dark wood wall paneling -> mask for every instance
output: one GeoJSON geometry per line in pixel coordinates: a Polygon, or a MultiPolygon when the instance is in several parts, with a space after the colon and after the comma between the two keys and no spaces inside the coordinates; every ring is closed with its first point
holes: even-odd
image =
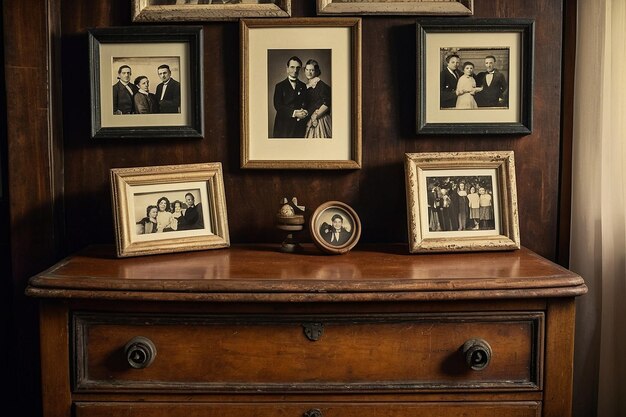
{"type": "MultiPolygon", "coordinates": [[[[356,171],[243,170],[239,168],[239,93],[238,28],[235,22],[204,24],[205,94],[205,116],[206,136],[203,140],[157,139],[127,140],[90,140],[89,135],[89,109],[86,29],[95,26],[130,25],[129,1],[95,0],[87,4],[81,0],[65,0],[63,10],[63,78],[67,223],[68,241],[71,249],[78,249],[91,242],[113,242],[113,227],[107,170],[117,167],[220,161],[224,164],[230,230],[232,242],[281,240],[272,223],[281,197],[297,196],[310,212],[325,200],[341,200],[353,206],[360,215],[363,225],[362,241],[407,241],[403,158],[405,152],[513,149],[516,153],[522,243],[549,258],[555,258],[558,203],[560,112],[561,2],[552,0],[514,1],[476,0],[475,17],[536,18],[536,59],[534,112],[534,133],[525,137],[494,136],[418,137],[415,133],[415,17],[363,17],[363,169],[356,171]]],[[[314,1],[294,1],[293,16],[315,16],[314,1]]]]}
{"type": "MultiPolygon", "coordinates": [[[[16,317],[12,362],[13,402],[22,416],[39,415],[39,393],[36,309],[33,302],[22,296],[28,277],[52,264],[62,256],[91,243],[114,242],[108,173],[110,168],[217,161],[223,162],[232,242],[280,241],[281,237],[273,228],[273,218],[281,197],[297,196],[310,213],[321,202],[333,199],[344,201],[357,209],[363,224],[363,241],[407,241],[403,162],[404,152],[486,150],[515,150],[516,158],[522,244],[553,260],[557,255],[561,105],[562,0],[475,0],[475,17],[532,18],[536,20],[534,111],[534,132],[527,136],[415,136],[415,17],[363,17],[363,170],[351,171],[240,170],[239,165],[239,43],[237,22],[204,23],[205,138],[201,140],[164,139],[90,140],[88,84],[87,28],[130,25],[130,0],[25,0],[4,2],[5,64],[8,79],[7,93],[11,258],[14,313],[16,317]],[[53,63],[47,73],[49,57],[53,63]]],[[[293,0],[293,16],[315,16],[314,1],[293,0]]]]}

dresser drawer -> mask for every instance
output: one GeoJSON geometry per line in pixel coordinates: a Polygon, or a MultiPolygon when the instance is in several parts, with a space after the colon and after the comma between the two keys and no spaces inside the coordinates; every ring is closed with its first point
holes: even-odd
{"type": "Polygon", "coordinates": [[[539,417],[541,413],[541,404],[536,402],[473,403],[469,402],[447,403],[369,403],[365,404],[343,403],[260,403],[254,404],[210,403],[199,404],[149,403],[79,403],[75,405],[75,417],[304,417],[455,417],[459,416],[468,417],[539,417]]]}
{"type": "Polygon", "coordinates": [[[416,314],[349,316],[269,316],[127,315],[77,313],[73,315],[74,391],[90,391],[123,392],[133,391],[156,392],[348,392],[465,390],[483,389],[540,390],[544,320],[543,313],[487,314],[416,314]],[[141,341],[138,350],[140,365],[150,362],[144,356],[154,349],[152,361],[146,368],[134,368],[128,358],[134,351],[126,346],[132,339],[141,341]],[[471,354],[473,359],[481,360],[488,354],[490,362],[481,370],[472,370],[466,361],[471,354]],[[486,341],[487,348],[475,344],[474,351],[463,352],[463,346],[470,340],[486,341]]]}

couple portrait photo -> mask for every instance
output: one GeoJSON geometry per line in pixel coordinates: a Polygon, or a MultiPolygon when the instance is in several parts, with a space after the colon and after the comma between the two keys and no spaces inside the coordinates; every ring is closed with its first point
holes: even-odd
{"type": "Polygon", "coordinates": [[[509,104],[509,49],[478,49],[456,48],[440,48],[441,61],[440,84],[440,109],[474,109],[487,108],[491,109],[508,108],[509,104]]]}
{"type": "Polygon", "coordinates": [[[113,115],[152,114],[181,113],[180,57],[140,58],[114,57],[112,64],[113,75],[112,96],[112,107],[113,115]]]}
{"type": "Polygon", "coordinates": [[[332,138],[331,59],[331,49],[287,50],[268,49],[268,100],[272,101],[268,105],[268,138],[332,138]]]}

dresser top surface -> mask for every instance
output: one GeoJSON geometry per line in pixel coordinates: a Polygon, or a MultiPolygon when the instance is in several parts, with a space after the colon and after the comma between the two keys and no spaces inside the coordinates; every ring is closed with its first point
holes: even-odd
{"type": "Polygon", "coordinates": [[[516,251],[471,253],[413,255],[407,253],[406,245],[364,245],[346,254],[333,256],[323,255],[311,245],[304,245],[304,251],[296,254],[281,253],[276,245],[236,245],[226,249],[116,259],[114,246],[91,246],[63,260],[30,280],[27,295],[41,297],[131,298],[232,300],[263,301],[369,300],[381,298],[413,299],[510,298],[574,296],[584,294],[587,289],[580,276],[547,260],[525,248],[516,251]]]}

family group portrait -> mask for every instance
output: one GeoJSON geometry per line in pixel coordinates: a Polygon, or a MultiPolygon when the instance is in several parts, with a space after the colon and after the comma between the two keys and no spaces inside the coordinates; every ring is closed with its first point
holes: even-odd
{"type": "Polygon", "coordinates": [[[112,98],[112,110],[114,115],[151,114],[181,113],[180,57],[158,57],[153,58],[133,57],[114,57],[112,64],[113,73],[112,98]]]}
{"type": "Polygon", "coordinates": [[[495,230],[493,180],[491,176],[448,176],[444,177],[426,177],[427,193],[429,232],[450,231],[495,230]]]}
{"type": "Polygon", "coordinates": [[[331,111],[332,107],[331,90],[332,83],[331,70],[331,49],[304,49],[300,50],[268,49],[268,98],[269,102],[268,126],[268,138],[332,138],[332,120],[331,111]]]}
{"type": "Polygon", "coordinates": [[[168,232],[202,229],[205,228],[202,209],[202,204],[200,200],[200,190],[185,190],[181,191],[160,193],[147,193],[137,194],[134,196],[136,224],[136,233],[139,235],[168,232]]]}
{"type": "Polygon", "coordinates": [[[452,109],[509,108],[509,59],[510,53],[509,49],[494,49],[440,48],[441,67],[440,78],[440,109],[452,109]]]}

